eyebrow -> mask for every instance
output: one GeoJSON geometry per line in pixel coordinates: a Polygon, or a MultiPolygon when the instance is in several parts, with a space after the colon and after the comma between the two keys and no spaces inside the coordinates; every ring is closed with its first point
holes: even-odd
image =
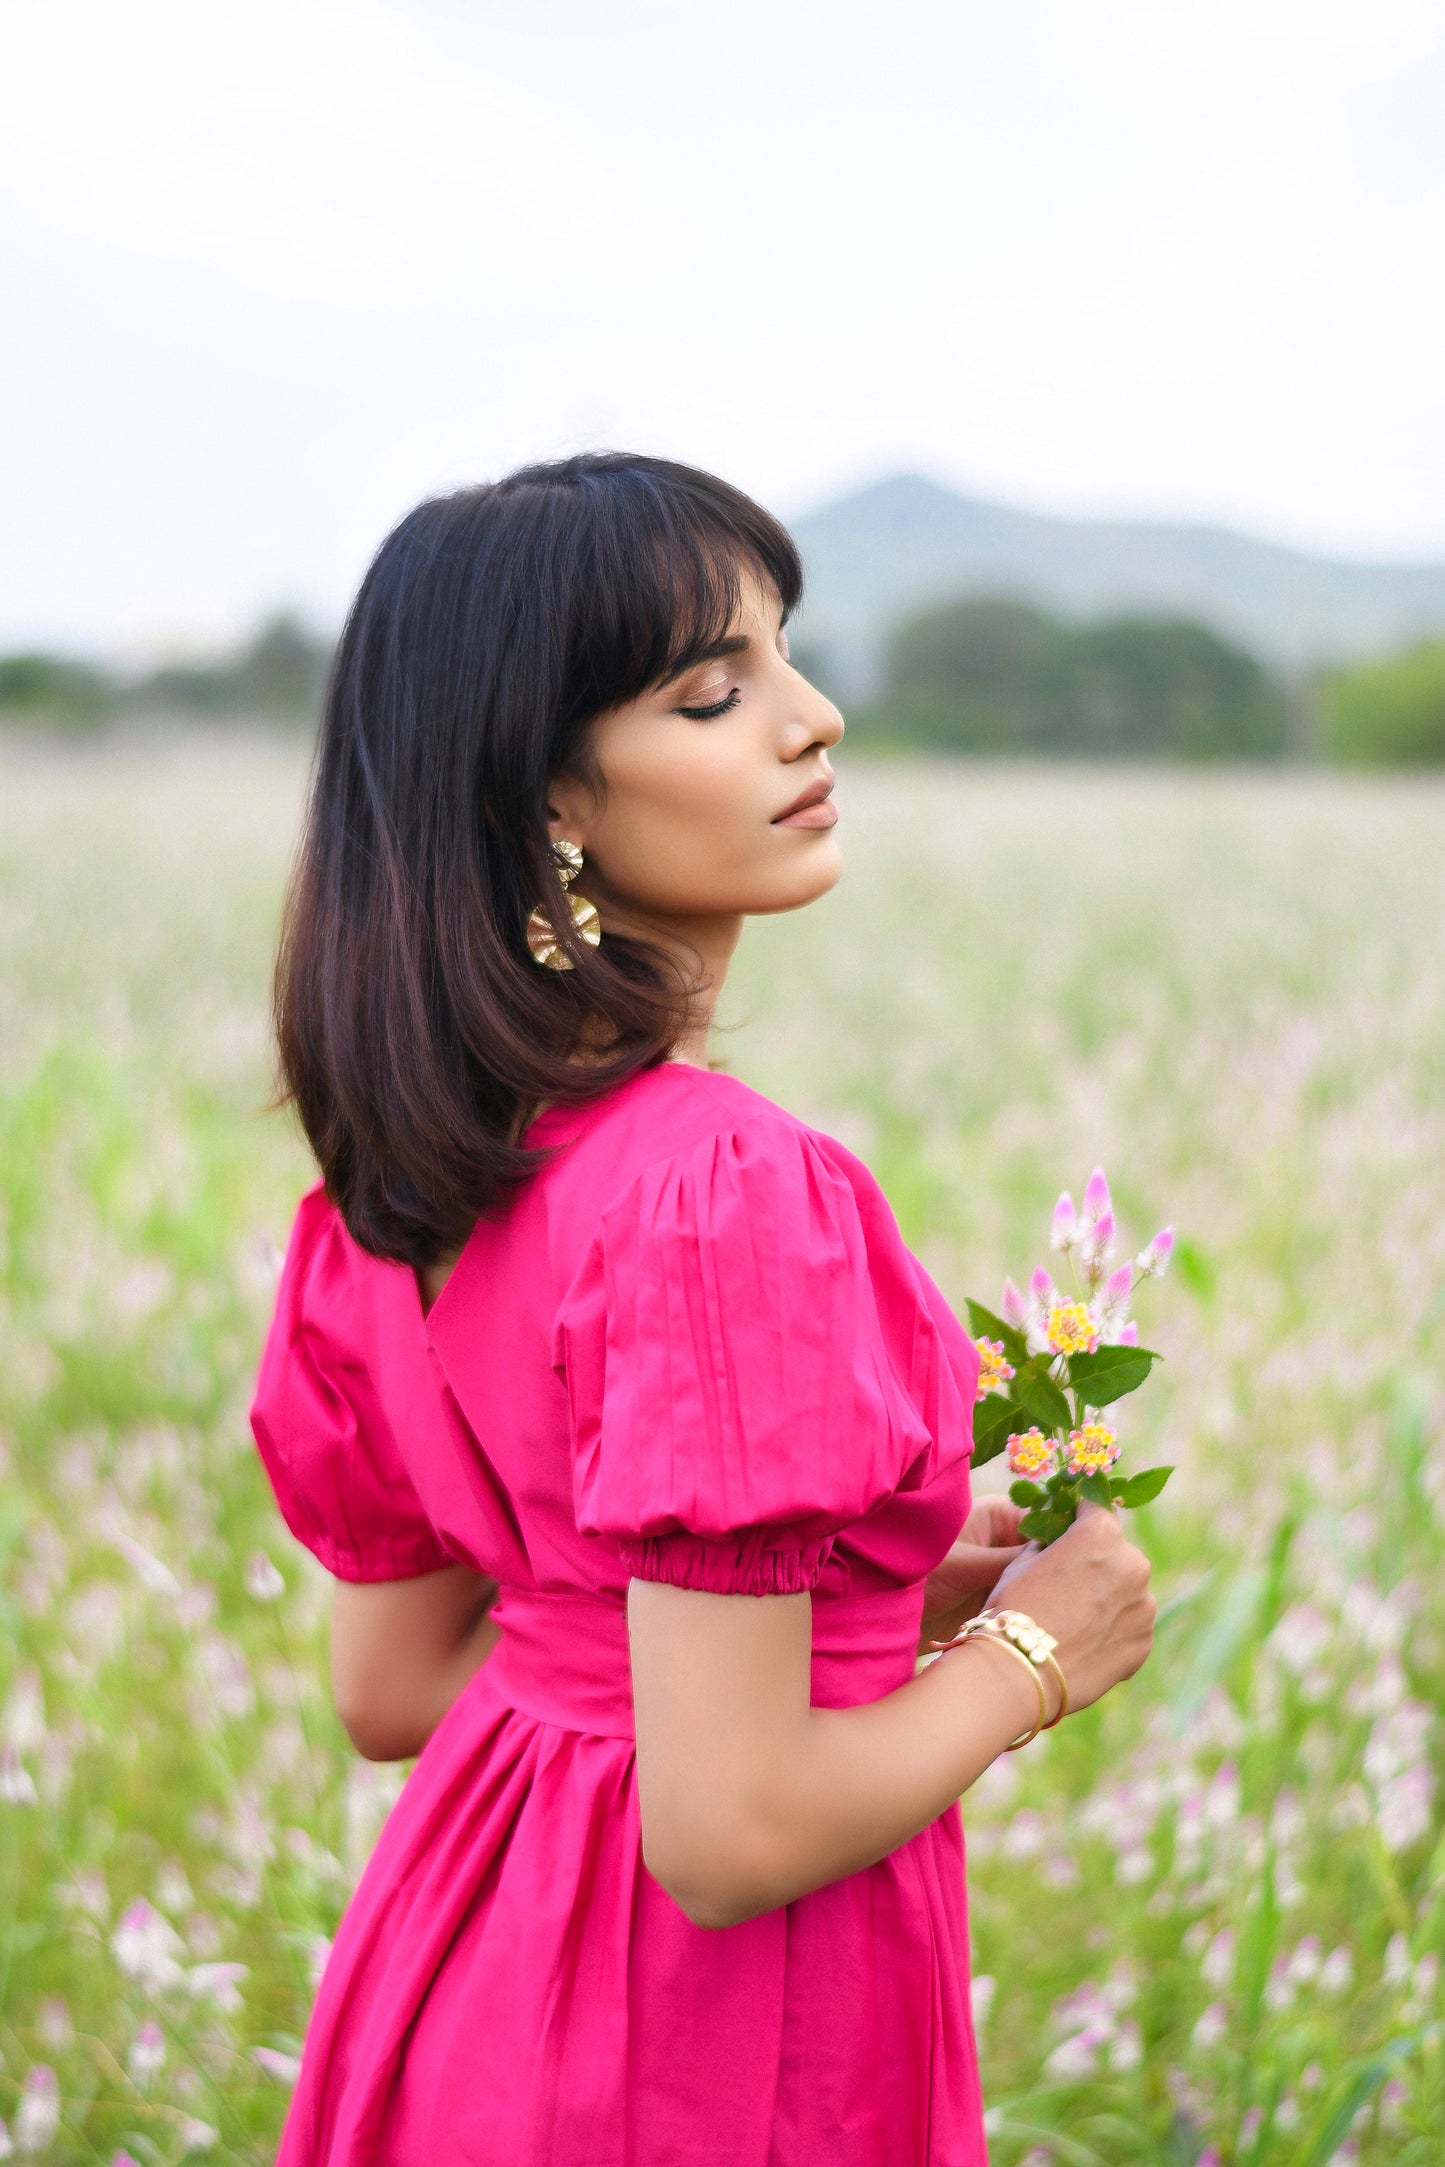
{"type": "Polygon", "coordinates": [[[671,685],[693,668],[704,662],[748,651],[753,643],[747,635],[731,635],[719,639],[686,658],[660,680],[661,687],[671,685]]]}

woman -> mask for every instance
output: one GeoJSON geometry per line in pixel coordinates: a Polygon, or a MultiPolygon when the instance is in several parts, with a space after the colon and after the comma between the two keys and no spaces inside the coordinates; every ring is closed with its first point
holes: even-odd
{"type": "Polygon", "coordinates": [[[968,1503],[976,1353],[856,1156],[707,1062],[708,1024],[745,915],[799,908],[839,878],[829,753],[844,731],[837,709],[790,666],[784,625],[802,590],[796,549],[770,516],[717,479],[656,458],[585,455],[421,504],[381,546],[344,629],[325,705],[313,794],[277,968],[281,1073],[323,1170],[293,1228],[252,1419],[286,1523],[337,1577],[332,1674],[343,1724],[363,1755],[417,1760],[345,1913],[320,1986],[279,2160],[287,2167],[974,2167],[986,2157],[970,2013],[959,1793],[1067,1695],[1081,1708],[1140,1666],[1153,1632],[1147,1563],[1096,1509],[1045,1555],[1021,1550],[1010,1506],[968,1503]],[[1007,1576],[1009,1601],[1058,1640],[1046,1670],[992,1636],[966,1638],[915,1677],[919,1641],[948,1637],[1007,1576]]]}

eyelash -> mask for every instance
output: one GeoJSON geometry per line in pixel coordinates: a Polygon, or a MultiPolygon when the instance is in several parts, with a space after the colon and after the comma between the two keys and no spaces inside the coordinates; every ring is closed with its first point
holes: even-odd
{"type": "Polygon", "coordinates": [[[676,711],[690,719],[703,720],[714,719],[729,711],[737,705],[740,698],[739,688],[733,687],[722,701],[706,706],[698,707],[681,707],[676,711]]]}

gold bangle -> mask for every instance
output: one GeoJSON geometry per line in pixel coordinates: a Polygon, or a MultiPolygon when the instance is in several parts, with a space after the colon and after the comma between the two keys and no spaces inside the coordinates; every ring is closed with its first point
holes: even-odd
{"type": "Polygon", "coordinates": [[[1069,1702],[1067,1683],[1054,1652],[1057,1646],[1056,1637],[1049,1634],[1029,1615],[1020,1611],[989,1608],[980,1615],[993,1621],[996,1628],[1010,1644],[1016,1647],[1036,1666],[1046,1662],[1059,1682],[1060,1706],[1054,1717],[1042,1727],[1053,1728],[1068,1711],[1069,1702]]]}
{"type": "Polygon", "coordinates": [[[1069,1699],[1066,1680],[1053,1652],[1058,1642],[1027,1614],[1018,1611],[987,1608],[966,1623],[949,1641],[932,1643],[933,1654],[925,1660],[934,1660],[949,1648],[973,1637],[995,1641],[1025,1663],[1039,1688],[1041,1713],[1035,1727],[1005,1750],[1015,1750],[1031,1741],[1041,1730],[1054,1727],[1068,1711],[1069,1699]],[[1060,1705],[1054,1716],[1048,1719],[1047,1696],[1040,1671],[1045,1662],[1053,1672],[1060,1687],[1060,1705]]]}
{"type": "Polygon", "coordinates": [[[949,1641],[939,1644],[933,1659],[972,1640],[990,1643],[1007,1652],[1024,1666],[1039,1692],[1039,1715],[1032,1728],[1009,1744],[1004,1750],[1017,1750],[1037,1736],[1047,1716],[1047,1694],[1038,1670],[1029,1659],[1002,1634],[988,1627],[983,1627],[976,1618],[949,1641]]]}
{"type": "Polygon", "coordinates": [[[1054,1727],[1069,1711],[1069,1698],[1066,1680],[1054,1654],[1050,1651],[1045,1654],[1045,1659],[1057,1679],[1060,1691],[1060,1704],[1055,1716],[1042,1727],[1048,1729],[1054,1727]]]}

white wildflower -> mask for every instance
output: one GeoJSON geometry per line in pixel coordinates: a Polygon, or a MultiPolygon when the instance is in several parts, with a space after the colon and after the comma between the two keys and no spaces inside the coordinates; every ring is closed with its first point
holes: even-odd
{"type": "Polygon", "coordinates": [[[115,1530],[111,1538],[115,1546],[126,1559],[142,1583],[152,1592],[178,1596],[181,1591],[179,1582],[169,1567],[145,1547],[121,1530],[115,1530]]]}
{"type": "Polygon", "coordinates": [[[1226,2035],[1228,2028],[1228,2013],[1223,2002],[1215,2001],[1208,2005],[1197,2020],[1191,2032],[1192,2043],[1201,2052],[1210,2052],[1226,2035]]]}
{"type": "Polygon", "coordinates": [[[1100,2050],[1112,2039],[1114,2031],[1112,2023],[1099,2022],[1090,2025],[1061,2042],[1047,2057],[1044,2067],[1049,2075],[1059,2081],[1074,2081],[1090,2075],[1096,2067],[1100,2050]]]}
{"type": "Polygon", "coordinates": [[[57,2080],[54,2070],[47,2065],[37,2063],[26,2074],[14,2125],[14,2143],[20,2154],[37,2155],[49,2150],[58,2132],[60,2119],[60,2105],[57,2080]]]}
{"type": "Polygon", "coordinates": [[[1230,1928],[1223,1928],[1214,1936],[1201,1962],[1201,1974],[1206,1984],[1217,1991],[1222,1989],[1228,1984],[1232,1971],[1235,1936],[1230,1928]]]}
{"type": "Polygon", "coordinates": [[[255,1600],[266,1602],[274,1601],[284,1593],[286,1584],[283,1576],[269,1556],[263,1550],[251,1553],[246,1567],[245,1582],[248,1591],[255,1600]]]}
{"type": "Polygon", "coordinates": [[[1023,1860],[1037,1856],[1046,1848],[1046,1827],[1042,1815],[1033,1809],[1025,1808],[1014,1814],[1005,1828],[1000,1847],[1004,1856],[1012,1860],[1023,1860]]]}
{"type": "Polygon", "coordinates": [[[294,2085],[300,2073],[300,2058],[271,2048],[260,2046],[252,2049],[252,2058],[256,2064],[283,2084],[294,2085]]]}
{"type": "Polygon", "coordinates": [[[1269,1637],[1268,1645],[1282,1665],[1297,1677],[1303,1677],[1317,1666],[1334,1637],[1334,1628],[1322,1612],[1312,1605],[1302,1604],[1287,1609],[1281,1616],[1269,1637]]]}
{"type": "Polygon", "coordinates": [[[149,2020],[139,2027],[127,2052],[126,2067],[131,2079],[143,2091],[164,2065],[166,2053],[164,2036],[158,2024],[149,2020]]]}
{"type": "Polygon", "coordinates": [[[1142,2059],[1142,2037],[1138,2023],[1132,2019],[1124,2019],[1107,2050],[1110,2068],[1119,2074],[1138,2067],[1142,2059]]]}
{"type": "Polygon", "coordinates": [[[178,1860],[172,1858],[164,1861],[157,1875],[155,1886],[155,1903],[166,1913],[182,1913],[192,1908],[195,1902],[195,1896],[184,1869],[178,1860]]]}
{"type": "Polygon", "coordinates": [[[37,1803],[38,1795],[34,1779],[25,1767],[15,1746],[7,1741],[0,1748],[0,1801],[14,1805],[30,1806],[37,1803]]]}
{"type": "Polygon", "coordinates": [[[47,1730],[43,1692],[39,1671],[33,1666],[28,1666],[17,1675],[0,1720],[0,1738],[22,1755],[36,1752],[45,1740],[47,1730]]]}
{"type": "Polygon", "coordinates": [[[238,1983],[248,1976],[249,1966],[236,1962],[205,1962],[192,1966],[186,1974],[186,1985],[194,1997],[208,2000],[225,2013],[237,2013],[244,2007],[238,1983]]]}
{"type": "Polygon", "coordinates": [[[1206,1790],[1204,1805],[1205,1821],[1216,1830],[1228,1828],[1238,1819],[1240,1808],[1240,1784],[1237,1770],[1232,1763],[1225,1762],[1217,1769],[1206,1790]]]}
{"type": "Polygon", "coordinates": [[[142,1898],[128,1906],[111,1936],[110,1947],[122,1971],[153,1992],[176,1985],[183,1976],[179,1959],[184,1946],[178,1933],[167,1919],[142,1898]]]}

